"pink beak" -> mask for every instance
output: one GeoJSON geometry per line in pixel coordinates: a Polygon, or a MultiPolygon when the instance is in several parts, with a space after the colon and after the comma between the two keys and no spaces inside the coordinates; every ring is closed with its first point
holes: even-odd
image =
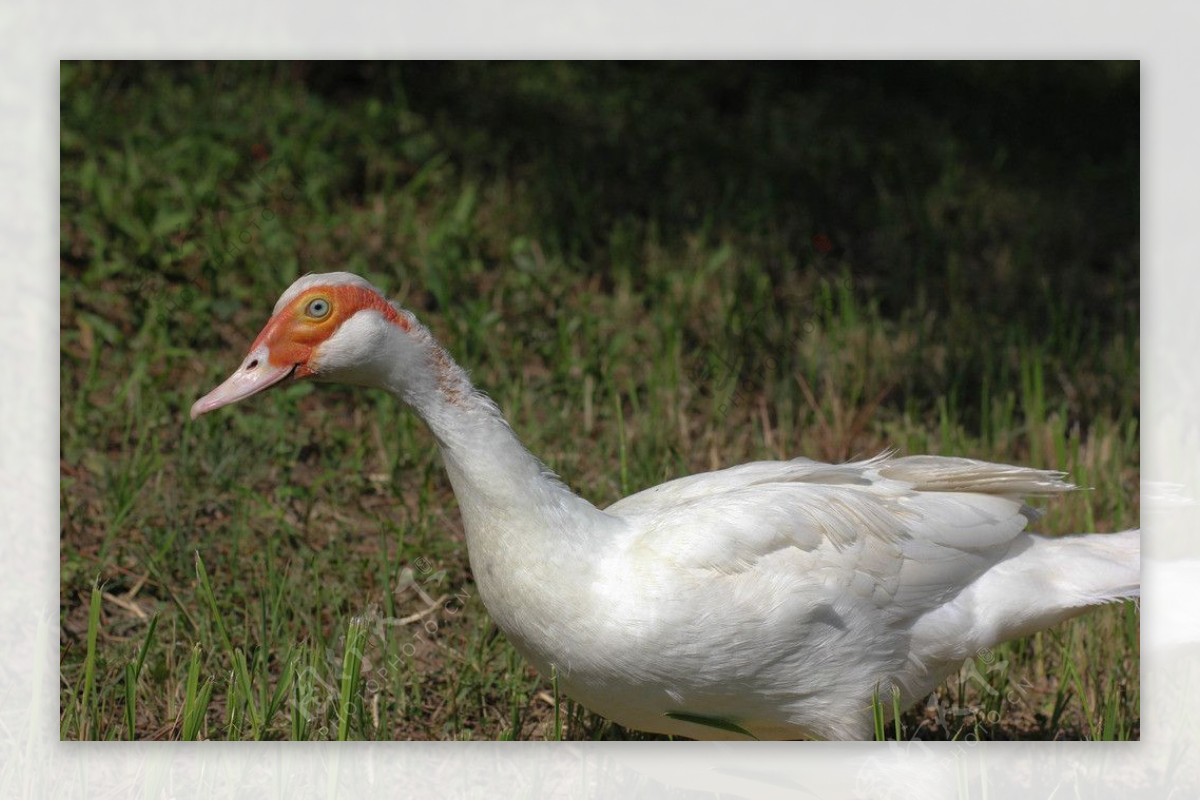
{"type": "Polygon", "coordinates": [[[274,366],[268,359],[269,352],[267,346],[263,345],[250,352],[241,366],[222,383],[210,392],[195,402],[191,408],[190,415],[193,420],[206,413],[249,397],[281,382],[293,374],[297,365],[274,366]]]}

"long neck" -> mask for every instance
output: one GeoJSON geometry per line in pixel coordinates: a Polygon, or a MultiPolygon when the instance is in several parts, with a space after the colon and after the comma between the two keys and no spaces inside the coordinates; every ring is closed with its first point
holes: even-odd
{"type": "Polygon", "coordinates": [[[463,515],[473,565],[484,570],[498,553],[569,557],[570,552],[589,547],[588,540],[602,536],[610,517],[573,492],[523,446],[494,403],[474,388],[468,377],[425,328],[414,320],[402,353],[393,365],[389,389],[412,407],[427,424],[440,445],[450,480],[463,515]]]}
{"type": "MultiPolygon", "coordinates": [[[[596,570],[608,548],[617,542],[625,524],[574,494],[522,446],[494,403],[473,388],[466,374],[414,318],[408,331],[388,349],[391,364],[388,388],[425,420],[438,441],[463,518],[474,581],[491,617],[543,675],[550,675],[553,660],[561,658],[561,643],[571,641],[568,627],[574,615],[595,605],[596,570]]],[[[583,661],[567,653],[567,664],[583,661]]]]}

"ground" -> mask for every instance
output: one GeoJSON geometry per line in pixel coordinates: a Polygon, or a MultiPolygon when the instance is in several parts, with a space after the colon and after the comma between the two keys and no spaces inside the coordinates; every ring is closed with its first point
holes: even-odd
{"type": "MultiPolygon", "coordinates": [[[[1137,64],[116,64],[62,64],[61,189],[61,733],[64,738],[529,739],[637,737],[573,705],[524,663],[490,621],[471,580],[456,505],[430,436],[413,416],[381,393],[299,384],[190,423],[189,404],[235,368],[281,291],[305,271],[350,270],[365,275],[417,314],[500,405],[528,447],[597,506],[672,477],[764,458],[848,459],[894,448],[1064,469],[1084,489],[1050,505],[1036,527],[1050,533],[1117,530],[1139,525],[1138,80],[1137,64]]],[[[1133,603],[1109,607],[981,656],[880,737],[1129,739],[1139,737],[1138,612],[1133,603]]]]}

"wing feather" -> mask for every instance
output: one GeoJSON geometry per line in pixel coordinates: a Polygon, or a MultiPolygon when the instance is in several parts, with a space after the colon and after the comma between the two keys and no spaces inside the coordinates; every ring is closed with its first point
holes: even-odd
{"type": "Polygon", "coordinates": [[[607,508],[610,513],[629,519],[639,538],[629,544],[633,552],[646,549],[675,566],[766,582],[786,593],[789,581],[798,593],[816,584],[834,584],[899,616],[915,615],[946,602],[1002,557],[1030,519],[1021,497],[1028,495],[1044,496],[1071,489],[1059,473],[946,457],[894,458],[887,453],[873,459],[833,466],[804,459],[782,462],[759,462],[676,480],[631,496],[607,508]]]}

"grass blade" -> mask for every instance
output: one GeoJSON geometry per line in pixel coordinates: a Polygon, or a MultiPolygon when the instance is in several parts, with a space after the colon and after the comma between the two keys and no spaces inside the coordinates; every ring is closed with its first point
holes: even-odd
{"type": "Polygon", "coordinates": [[[125,720],[128,739],[132,741],[136,739],[136,701],[138,682],[147,653],[153,641],[159,619],[157,613],[151,620],[136,659],[134,663],[125,665],[125,720]]]}
{"type": "Polygon", "coordinates": [[[307,712],[308,704],[314,693],[311,668],[305,665],[304,669],[295,674],[292,696],[292,706],[290,724],[291,740],[299,742],[307,740],[310,720],[307,712]]]}
{"type": "Polygon", "coordinates": [[[261,738],[264,733],[270,729],[272,722],[282,705],[283,701],[286,697],[294,676],[295,668],[295,658],[290,650],[283,663],[283,669],[277,681],[273,692],[263,710],[260,731],[257,736],[261,738]]]}
{"type": "Polygon", "coordinates": [[[140,675],[146,656],[151,645],[156,631],[159,620],[159,615],[155,614],[149,625],[137,658],[135,665],[135,675],[140,675]]]}
{"type": "Polygon", "coordinates": [[[558,682],[557,667],[552,665],[552,682],[554,705],[554,739],[557,741],[562,741],[563,737],[562,721],[560,715],[560,698],[558,682]]]}
{"type": "Polygon", "coordinates": [[[894,683],[891,687],[893,716],[893,721],[895,729],[895,741],[900,742],[903,738],[903,732],[901,720],[900,695],[899,689],[894,683]]]}
{"type": "Polygon", "coordinates": [[[252,736],[256,739],[261,739],[261,717],[254,698],[247,662],[244,654],[240,648],[234,648],[234,679],[238,684],[242,698],[247,707],[250,716],[252,736]]]}
{"type": "Polygon", "coordinates": [[[185,690],[183,716],[182,739],[186,741],[195,741],[205,720],[213,686],[211,677],[205,680],[203,686],[199,686],[199,679],[201,663],[201,648],[199,644],[195,644],[192,651],[185,690]]]}
{"type": "Polygon", "coordinates": [[[681,712],[667,712],[666,717],[677,720],[735,733],[757,740],[752,734],[735,723],[724,719],[681,712]]]}
{"type": "Polygon", "coordinates": [[[222,616],[218,610],[215,597],[200,552],[195,551],[195,567],[200,593],[209,609],[222,644],[232,660],[234,656],[234,649],[222,616]]]}
{"type": "Polygon", "coordinates": [[[883,707],[879,695],[878,687],[876,687],[872,695],[872,699],[871,703],[873,716],[874,734],[874,741],[883,743],[886,739],[885,732],[885,720],[883,707]]]}
{"type": "Polygon", "coordinates": [[[361,665],[367,629],[364,621],[354,620],[350,625],[347,632],[345,649],[343,657],[338,716],[338,741],[346,741],[349,737],[349,729],[351,717],[359,685],[361,665]]]}
{"type": "Polygon", "coordinates": [[[80,720],[80,740],[86,740],[93,731],[93,723],[95,719],[92,707],[96,705],[95,696],[95,686],[96,648],[100,619],[102,592],[97,578],[92,587],[88,618],[87,643],[84,672],[84,684],[80,720]]]}

